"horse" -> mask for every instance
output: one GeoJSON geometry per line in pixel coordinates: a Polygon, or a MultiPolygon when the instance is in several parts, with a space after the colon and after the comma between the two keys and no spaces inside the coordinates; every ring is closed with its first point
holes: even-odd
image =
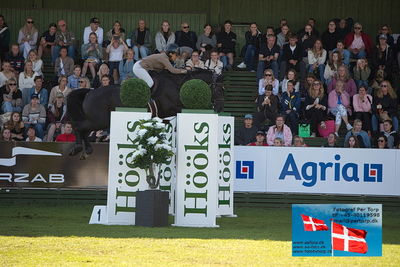
{"type": "MultiPolygon", "coordinates": [[[[117,84],[104,87],[100,87],[96,89],[77,89],[71,92],[67,98],[67,114],[73,126],[76,136],[76,142],[74,146],[70,151],[70,155],[75,155],[82,151],[81,159],[85,159],[93,150],[88,140],[88,136],[90,132],[110,128],[110,111],[115,111],[116,107],[124,107],[120,98],[120,88],[117,84]]],[[[185,74],[172,74],[168,71],[156,72],[152,71],[150,74],[155,82],[151,92],[151,98],[148,104],[148,109],[152,114],[153,117],[165,118],[170,116],[174,116],[182,110],[182,105],[179,94],[180,89],[184,82],[193,79],[200,79],[209,84],[212,91],[212,101],[215,112],[223,112],[223,98],[224,96],[221,76],[216,76],[209,70],[196,69],[185,74]]]]}

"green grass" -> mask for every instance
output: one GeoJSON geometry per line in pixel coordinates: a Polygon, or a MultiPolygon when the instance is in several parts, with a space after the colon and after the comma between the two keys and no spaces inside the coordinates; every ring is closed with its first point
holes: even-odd
{"type": "Polygon", "coordinates": [[[0,206],[0,266],[57,266],[61,265],[78,266],[84,265],[109,266],[178,266],[230,265],[239,266],[320,266],[325,265],[348,266],[400,266],[400,212],[393,210],[385,210],[383,220],[383,257],[367,258],[355,258],[291,257],[291,211],[287,208],[236,208],[237,218],[218,218],[219,229],[165,227],[161,228],[149,228],[130,226],[116,226],[88,225],[92,206],[64,204],[55,205],[35,204],[2,204],[0,206]]]}

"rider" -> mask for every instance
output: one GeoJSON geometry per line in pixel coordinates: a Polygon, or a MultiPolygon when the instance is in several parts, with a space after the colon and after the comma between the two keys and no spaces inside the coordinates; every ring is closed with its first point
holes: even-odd
{"type": "Polygon", "coordinates": [[[177,57],[178,50],[178,46],[175,44],[169,44],[166,48],[165,53],[155,54],[146,57],[139,61],[134,64],[133,69],[133,73],[140,79],[144,80],[150,88],[155,84],[148,72],[149,70],[153,70],[160,71],[166,69],[172,73],[177,74],[182,74],[187,73],[187,70],[174,68],[170,62],[174,62],[177,57]]]}

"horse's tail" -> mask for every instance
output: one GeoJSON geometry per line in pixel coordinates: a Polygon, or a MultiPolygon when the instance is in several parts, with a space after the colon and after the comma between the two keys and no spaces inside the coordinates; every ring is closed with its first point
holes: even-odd
{"type": "Polygon", "coordinates": [[[67,107],[68,117],[71,121],[75,122],[77,121],[81,121],[85,120],[85,115],[83,109],[83,102],[86,96],[91,90],[92,89],[76,89],[69,94],[67,98],[67,107]]]}

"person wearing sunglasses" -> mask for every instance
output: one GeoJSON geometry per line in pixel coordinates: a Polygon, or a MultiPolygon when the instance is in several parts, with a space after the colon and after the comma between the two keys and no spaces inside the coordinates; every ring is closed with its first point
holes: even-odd
{"type": "Polygon", "coordinates": [[[377,139],[377,148],[380,149],[386,149],[388,148],[387,143],[388,143],[387,138],[385,135],[380,135],[377,139]]]}
{"type": "Polygon", "coordinates": [[[18,89],[17,84],[17,80],[14,78],[10,78],[12,79],[7,80],[5,85],[4,86],[0,88],[0,97],[1,109],[2,113],[21,112],[22,110],[22,94],[20,90],[18,89]]]}
{"type": "Polygon", "coordinates": [[[369,56],[372,51],[372,42],[370,36],[363,32],[362,31],[362,25],[359,23],[355,23],[354,26],[353,31],[346,35],[344,41],[346,48],[350,51],[351,55],[351,58],[359,59],[360,58],[367,58],[367,56],[369,56]]]}
{"type": "Polygon", "coordinates": [[[376,97],[373,98],[373,103],[372,107],[373,111],[372,120],[372,129],[375,134],[378,131],[379,121],[383,121],[391,119],[393,124],[393,130],[398,132],[398,118],[397,113],[398,107],[397,100],[397,96],[391,85],[389,81],[385,80],[381,83],[380,87],[376,93],[376,97]]]}
{"type": "Polygon", "coordinates": [[[36,46],[38,38],[38,30],[35,28],[33,19],[31,18],[27,18],[26,21],[25,25],[20,29],[18,36],[18,43],[20,47],[20,50],[26,60],[28,58],[28,54],[31,50],[36,48],[36,46]]]}
{"type": "Polygon", "coordinates": [[[387,36],[387,44],[392,47],[394,47],[394,43],[395,44],[393,36],[391,35],[392,33],[391,27],[387,24],[383,24],[385,25],[382,25],[378,32],[378,33],[375,40],[376,40],[377,45],[379,43],[379,39],[382,34],[387,36]]]}
{"type": "Polygon", "coordinates": [[[190,31],[190,27],[188,23],[186,22],[182,22],[181,26],[181,30],[175,32],[175,44],[179,46],[180,55],[181,54],[185,54],[189,57],[191,56],[192,52],[196,49],[197,37],[196,33],[192,31],[190,31]]]}

